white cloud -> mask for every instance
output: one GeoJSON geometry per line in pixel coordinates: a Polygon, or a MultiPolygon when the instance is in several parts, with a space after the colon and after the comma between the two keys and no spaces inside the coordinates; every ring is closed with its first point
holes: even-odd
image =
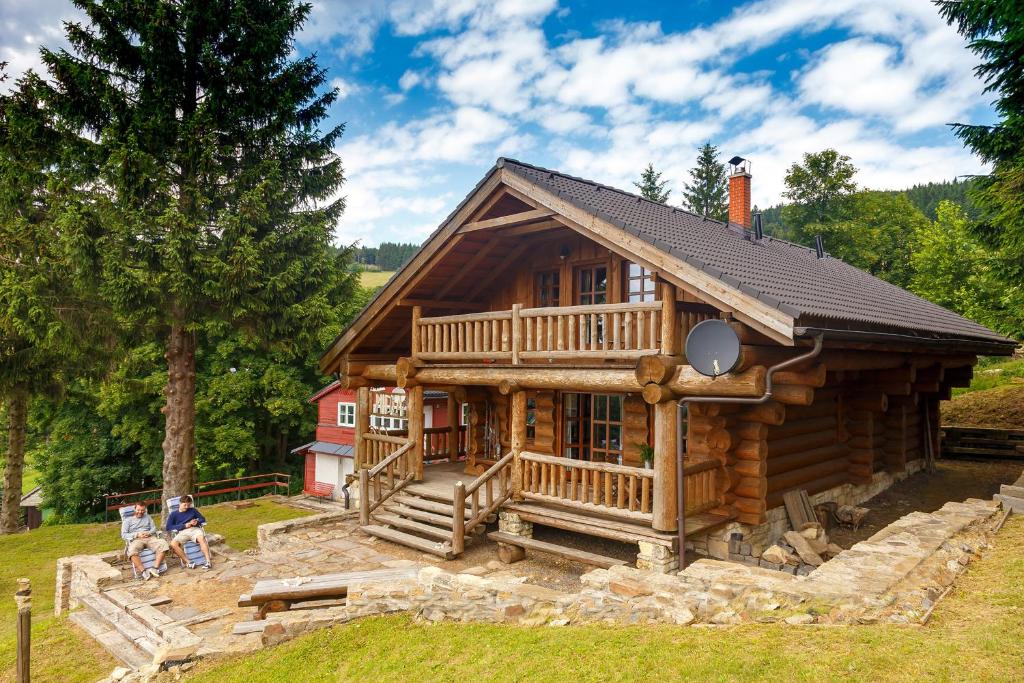
{"type": "Polygon", "coordinates": [[[337,77],[336,77],[331,80],[331,87],[337,89],[339,92],[339,101],[345,99],[354,94],[358,93],[362,90],[362,86],[352,81],[337,77]]]}
{"type": "Polygon", "coordinates": [[[411,70],[406,70],[400,78],[399,81],[399,86],[402,91],[407,91],[415,87],[423,82],[424,77],[421,73],[411,70]]]}

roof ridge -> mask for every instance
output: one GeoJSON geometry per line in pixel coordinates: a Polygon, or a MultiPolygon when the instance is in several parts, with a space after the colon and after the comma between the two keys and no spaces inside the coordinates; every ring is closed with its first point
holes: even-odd
{"type": "Polygon", "coordinates": [[[738,225],[694,213],[684,208],[656,202],[640,195],[609,185],[552,169],[546,168],[507,157],[499,157],[495,166],[501,167],[506,163],[511,163],[538,171],[555,175],[603,189],[610,190],[626,196],[643,201],[655,206],[688,214],[696,219],[719,224],[724,227],[732,225],[738,225]]]}

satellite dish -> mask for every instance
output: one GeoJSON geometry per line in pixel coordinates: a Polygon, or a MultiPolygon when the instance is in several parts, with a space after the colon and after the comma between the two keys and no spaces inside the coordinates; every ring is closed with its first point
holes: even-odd
{"type": "Polygon", "coordinates": [[[710,319],[701,322],[692,328],[687,336],[685,344],[685,352],[688,363],[700,374],[711,377],[716,377],[732,371],[738,363],[740,356],[740,342],[735,332],[724,320],[710,319]]]}

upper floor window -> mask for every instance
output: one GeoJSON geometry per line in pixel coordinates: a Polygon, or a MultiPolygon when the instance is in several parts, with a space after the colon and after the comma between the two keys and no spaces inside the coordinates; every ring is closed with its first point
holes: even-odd
{"type": "Polygon", "coordinates": [[[607,303],[607,285],[608,279],[606,266],[578,267],[576,273],[576,305],[585,305],[602,304],[607,303]]]}
{"type": "Polygon", "coordinates": [[[628,302],[647,302],[656,300],[656,287],[652,271],[634,263],[626,263],[626,269],[625,286],[626,290],[624,299],[628,302]]]}
{"type": "Polygon", "coordinates": [[[551,270],[536,273],[536,307],[551,307],[558,306],[560,301],[560,274],[558,270],[551,270]]]}
{"type": "Polygon", "coordinates": [[[356,407],[355,403],[345,402],[339,402],[337,405],[337,424],[341,427],[355,427],[355,413],[356,407]]]}

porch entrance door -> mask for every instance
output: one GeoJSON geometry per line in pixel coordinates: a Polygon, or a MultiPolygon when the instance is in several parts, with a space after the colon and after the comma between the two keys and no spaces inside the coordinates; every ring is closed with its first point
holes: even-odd
{"type": "Polygon", "coordinates": [[[562,401],[563,432],[563,454],[566,458],[621,464],[623,452],[623,396],[614,394],[598,394],[564,393],[562,401]]]}

